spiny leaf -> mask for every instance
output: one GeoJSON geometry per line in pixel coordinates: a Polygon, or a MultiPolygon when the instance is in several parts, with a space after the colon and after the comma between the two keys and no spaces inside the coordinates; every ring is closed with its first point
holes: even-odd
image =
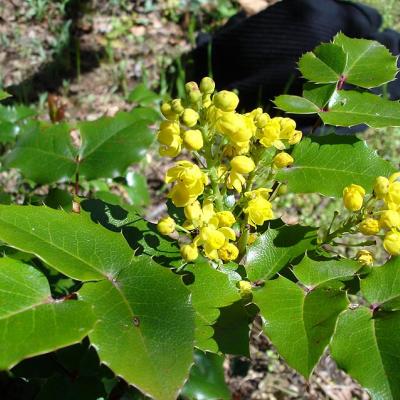
{"type": "Polygon", "coordinates": [[[332,290],[316,289],[307,293],[294,283],[283,277],[266,282],[264,287],[254,292],[254,302],[260,309],[261,314],[265,320],[264,325],[264,330],[286,362],[304,376],[308,377],[322,355],[333,333],[337,317],[347,306],[348,302],[344,292],[332,290]]]}
{"type": "Polygon", "coordinates": [[[183,284],[180,277],[153,262],[150,257],[140,256],[120,272],[112,281],[108,280],[92,283],[86,283],[80,291],[80,297],[93,305],[95,314],[99,320],[89,337],[92,344],[97,350],[101,361],[108,366],[118,375],[156,399],[163,400],[175,400],[179,390],[188,376],[193,357],[194,333],[194,312],[190,303],[190,294],[183,284]]]}
{"type": "Polygon", "coordinates": [[[256,240],[254,244],[249,247],[245,263],[247,274],[250,280],[255,281],[261,279],[269,279],[283,268],[294,258],[302,254],[307,250],[314,248],[316,243],[316,229],[299,225],[291,226],[286,226],[281,224],[276,229],[270,228],[256,240]]]}
{"type": "Polygon", "coordinates": [[[400,357],[400,312],[392,312],[373,317],[371,310],[364,307],[360,307],[356,309],[346,311],[339,316],[334,336],[330,346],[332,356],[338,364],[342,368],[361,384],[371,395],[373,399],[386,400],[395,400],[400,398],[400,372],[398,361],[400,357]]]}
{"type": "Polygon", "coordinates": [[[400,103],[397,101],[392,101],[371,93],[361,93],[350,90],[340,90],[335,93],[329,104],[329,110],[318,113],[325,124],[349,127],[360,124],[365,124],[371,127],[378,128],[393,126],[400,126],[400,103]]]}
{"type": "Polygon", "coordinates": [[[2,339],[0,343],[0,370],[9,369],[25,358],[53,351],[59,348],[81,341],[93,327],[96,321],[90,306],[82,301],[55,301],[51,296],[49,285],[46,278],[37,270],[19,261],[7,258],[0,258],[0,335],[2,339]]]}
{"type": "Polygon", "coordinates": [[[392,55],[388,49],[380,43],[371,40],[350,38],[340,32],[333,40],[334,44],[341,47],[348,57],[346,67],[343,72],[347,82],[365,88],[371,88],[380,86],[390,81],[394,80],[398,71],[397,64],[397,57],[392,55]]]}
{"type": "Polygon", "coordinates": [[[327,196],[341,197],[344,187],[354,183],[363,186],[367,191],[372,191],[372,185],[377,176],[387,176],[396,171],[394,167],[388,162],[380,158],[373,150],[368,148],[364,142],[354,137],[330,135],[321,137],[305,138],[299,144],[295,146],[292,155],[295,161],[293,167],[278,171],[277,177],[279,181],[287,182],[290,191],[297,193],[320,193],[327,196]]]}
{"type": "Polygon", "coordinates": [[[30,124],[31,129],[25,129],[24,134],[19,136],[15,147],[5,158],[5,163],[8,168],[18,168],[26,178],[30,179],[38,183],[49,183],[69,178],[76,172],[75,151],[71,144],[69,128],[67,124],[63,124],[53,125],[45,129],[40,129],[39,124],[35,121],[31,121],[30,124]]]}
{"type": "Polygon", "coordinates": [[[194,281],[187,286],[192,294],[192,303],[196,313],[196,346],[202,350],[209,351],[218,352],[218,346],[213,337],[214,331],[212,327],[220,315],[219,308],[225,307],[241,299],[234,282],[230,281],[227,274],[216,270],[207,262],[203,263],[197,263],[186,268],[185,271],[192,273],[194,281]]]}
{"type": "Polygon", "coordinates": [[[312,82],[319,83],[335,83],[339,80],[346,67],[347,56],[341,47],[334,44],[323,44],[315,48],[314,52],[308,52],[302,56],[299,62],[299,68],[304,78],[312,82]]]}

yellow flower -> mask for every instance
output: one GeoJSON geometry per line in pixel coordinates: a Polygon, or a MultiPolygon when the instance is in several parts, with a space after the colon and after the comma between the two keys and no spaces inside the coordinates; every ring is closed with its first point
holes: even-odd
{"type": "Polygon", "coordinates": [[[186,82],[185,89],[190,102],[194,104],[196,104],[201,99],[202,95],[197,84],[197,83],[192,81],[187,83],[186,82]]]}
{"type": "Polygon", "coordinates": [[[182,114],[181,118],[184,125],[185,125],[190,128],[196,125],[198,121],[199,117],[199,114],[194,110],[190,108],[186,108],[182,114]]]}
{"type": "Polygon", "coordinates": [[[255,165],[253,160],[249,157],[245,156],[235,156],[230,162],[230,163],[232,170],[238,173],[242,174],[246,174],[251,172],[255,169],[255,165]]]}
{"type": "Polygon", "coordinates": [[[200,130],[188,130],[183,133],[183,141],[185,145],[189,150],[193,150],[197,151],[201,149],[204,146],[202,134],[200,130]]]}
{"type": "Polygon", "coordinates": [[[157,227],[158,231],[162,234],[164,235],[168,235],[175,231],[176,224],[174,220],[170,217],[168,216],[163,218],[158,222],[157,227]]]}
{"type": "Polygon", "coordinates": [[[255,123],[257,127],[261,129],[265,127],[271,120],[270,116],[266,113],[262,113],[255,118],[255,123]]]}
{"type": "Polygon", "coordinates": [[[214,92],[215,88],[215,83],[213,79],[209,77],[205,77],[201,80],[200,85],[200,91],[204,94],[211,94],[214,92]]]}
{"type": "Polygon", "coordinates": [[[380,230],[379,223],[379,221],[373,218],[365,218],[359,225],[359,231],[363,234],[368,236],[372,235],[376,235],[380,230]]]}
{"type": "MultiPolygon", "coordinates": [[[[393,204],[399,206],[400,206],[400,182],[396,180],[400,177],[400,173],[394,173],[389,179],[389,186],[388,191],[384,199],[387,204],[393,204]]],[[[393,207],[392,205],[391,208],[393,207]]]]}
{"type": "Polygon", "coordinates": [[[210,94],[206,94],[202,96],[202,106],[207,109],[208,108],[212,105],[211,95],[210,94]]]}
{"type": "Polygon", "coordinates": [[[376,178],[374,186],[374,193],[375,197],[379,199],[383,199],[388,192],[390,183],[388,178],[381,176],[376,178]]]}
{"type": "Polygon", "coordinates": [[[265,221],[273,219],[274,215],[273,216],[272,206],[270,202],[264,198],[260,196],[254,198],[249,201],[246,208],[244,208],[244,212],[248,215],[248,223],[253,226],[262,225],[265,221]]]}
{"type": "Polygon", "coordinates": [[[285,152],[280,152],[275,156],[273,160],[273,165],[276,166],[274,167],[279,169],[288,167],[289,165],[293,164],[294,160],[292,156],[285,152]]]}
{"type": "Polygon", "coordinates": [[[213,100],[213,104],[218,108],[225,112],[230,112],[234,111],[237,107],[239,102],[239,98],[238,97],[235,93],[230,91],[222,90],[214,95],[213,100]]]}
{"type": "Polygon", "coordinates": [[[281,129],[280,132],[280,138],[288,140],[292,137],[296,128],[296,123],[293,119],[289,118],[279,118],[278,116],[279,120],[281,129]]]}
{"type": "Polygon", "coordinates": [[[295,130],[290,137],[289,136],[288,142],[290,145],[294,145],[300,142],[302,138],[302,132],[298,130],[295,130]]]}
{"type": "Polygon", "coordinates": [[[219,223],[218,226],[223,227],[231,227],[236,221],[234,215],[229,211],[221,211],[217,213],[216,214],[216,215],[218,218],[219,223]]]}
{"type": "Polygon", "coordinates": [[[236,260],[239,254],[239,251],[237,247],[232,243],[226,243],[219,249],[218,250],[218,255],[221,260],[226,261],[232,261],[236,260]]]}
{"type": "Polygon", "coordinates": [[[176,120],[178,116],[177,115],[172,109],[171,105],[168,103],[163,103],[160,108],[160,110],[164,117],[169,120],[176,120]]]}
{"type": "Polygon", "coordinates": [[[174,113],[178,114],[176,115],[180,115],[184,112],[184,108],[182,105],[182,100],[180,99],[173,99],[171,103],[171,107],[174,113]]]}
{"type": "Polygon", "coordinates": [[[268,148],[277,145],[280,147],[280,131],[281,129],[279,121],[275,118],[272,118],[262,129],[258,131],[257,136],[260,142],[264,147],[268,148]]]}
{"type": "Polygon", "coordinates": [[[229,189],[233,189],[237,190],[238,193],[241,193],[242,189],[242,186],[245,184],[246,180],[242,174],[235,172],[237,171],[232,170],[229,174],[226,183],[227,188],[229,189]]]}
{"type": "Polygon", "coordinates": [[[177,183],[171,190],[168,196],[176,207],[184,207],[189,204],[193,202],[197,199],[198,195],[193,195],[187,187],[181,183],[177,183]]]}
{"type": "Polygon", "coordinates": [[[365,191],[362,187],[358,185],[352,184],[344,189],[343,194],[343,199],[345,207],[350,211],[354,211],[353,212],[357,211],[361,209],[363,204],[363,199],[365,195],[365,191]]]}
{"type": "Polygon", "coordinates": [[[238,284],[241,297],[247,297],[252,294],[252,287],[251,283],[247,281],[241,280],[238,284]]]}
{"type": "MultiPolygon", "coordinates": [[[[166,175],[165,182],[168,183],[178,181],[188,187],[198,186],[196,185],[200,183],[204,186],[207,182],[207,176],[202,172],[198,166],[189,161],[180,161],[176,163],[176,165],[168,170],[166,175]]],[[[198,194],[198,195],[202,193],[204,189],[201,189],[198,194]]]]}
{"type": "Polygon", "coordinates": [[[260,188],[253,190],[245,193],[245,197],[249,199],[254,199],[259,197],[263,198],[267,200],[269,199],[270,193],[273,190],[271,189],[263,188],[260,188]]]}
{"type": "Polygon", "coordinates": [[[398,256],[399,254],[400,256],[400,232],[396,231],[389,231],[386,235],[383,241],[383,245],[385,249],[389,254],[398,256]]]}
{"type": "Polygon", "coordinates": [[[255,131],[254,127],[251,122],[252,120],[240,114],[234,113],[224,113],[220,115],[217,121],[217,128],[221,133],[225,135],[235,144],[244,142],[248,142],[253,135],[255,131]]]}
{"type": "Polygon", "coordinates": [[[182,140],[180,136],[175,135],[171,137],[172,140],[169,145],[162,145],[159,150],[159,154],[163,157],[175,157],[180,154],[182,147],[182,140]]]}
{"type": "Polygon", "coordinates": [[[200,220],[202,216],[202,209],[200,204],[197,200],[192,203],[184,207],[184,212],[185,216],[188,220],[193,221],[195,222],[200,220]]]}
{"type": "Polygon", "coordinates": [[[181,246],[180,248],[180,252],[182,257],[185,261],[190,262],[195,260],[198,258],[199,254],[197,246],[193,243],[191,244],[186,244],[181,246]]]}
{"type": "Polygon", "coordinates": [[[379,223],[380,227],[384,229],[400,228],[400,213],[396,211],[392,210],[386,210],[381,213],[379,223]]]}
{"type": "Polygon", "coordinates": [[[373,255],[370,251],[366,250],[360,250],[357,252],[356,259],[356,260],[360,262],[362,265],[371,266],[373,265],[374,259],[373,255]]]}

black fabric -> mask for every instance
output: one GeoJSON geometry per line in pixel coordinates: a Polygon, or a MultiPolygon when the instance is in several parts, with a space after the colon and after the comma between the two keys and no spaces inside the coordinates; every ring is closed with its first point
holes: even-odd
{"type": "MultiPolygon", "coordinates": [[[[328,42],[340,31],[353,38],[368,38],[377,40],[385,45],[395,54],[399,54],[400,34],[391,30],[379,32],[382,21],[380,14],[373,8],[352,2],[335,0],[284,0],[249,18],[242,13],[237,14],[213,36],[199,35],[198,47],[190,55],[194,62],[187,75],[193,80],[198,81],[208,74],[208,58],[210,42],[213,75],[219,89],[239,89],[241,101],[240,106],[247,110],[264,103],[285,91],[291,94],[301,94],[302,83],[296,64],[302,54],[313,49],[322,42],[328,42]]],[[[388,87],[392,98],[400,98],[400,83],[393,83],[388,87]]]]}

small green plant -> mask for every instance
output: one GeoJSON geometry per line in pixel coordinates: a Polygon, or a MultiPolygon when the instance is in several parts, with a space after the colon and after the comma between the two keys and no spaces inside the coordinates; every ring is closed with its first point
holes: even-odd
{"type": "MultiPolygon", "coordinates": [[[[272,117],[259,108],[245,114],[237,112],[239,97],[231,91],[216,91],[212,78],[185,84],[183,97],[161,103],[163,117],[156,135],[161,157],[178,158],[165,174],[165,182],[169,189],[165,215],[154,225],[111,193],[95,196],[108,187],[102,180],[123,176],[134,194],[140,194],[143,179],[126,171],[130,164],[143,158],[155,135],[147,127],[157,119],[152,110],[140,107],[129,112],[71,126],[64,122],[49,124],[10,110],[7,122],[18,131],[9,138],[3,159],[4,169],[15,168],[32,184],[56,184],[43,205],[0,205],[0,234],[4,255],[0,260],[0,369],[8,371],[9,380],[23,378],[44,398],[49,398],[55,387],[63,387],[72,398],[86,390],[92,397],[147,396],[162,400],[205,398],[230,399],[230,394],[224,382],[222,366],[224,354],[249,356],[249,332],[256,315],[261,317],[265,333],[288,364],[308,379],[322,355],[328,351],[339,366],[364,386],[374,399],[399,399],[400,383],[398,368],[400,320],[400,194],[399,167],[379,157],[362,139],[334,134],[334,126],[349,126],[362,123],[375,127],[400,126],[400,104],[371,93],[366,89],[379,87],[396,78],[398,60],[376,42],[348,38],[340,33],[332,42],[302,56],[299,66],[307,82],[302,96],[280,96],[274,100],[279,109],[298,114],[314,114],[331,127],[331,135],[303,137],[292,118],[272,117]],[[288,191],[295,194],[314,193],[343,200],[343,209],[334,212],[328,226],[285,225],[275,205],[278,198],[288,191]],[[386,250],[387,261],[377,267],[373,256],[376,248],[386,250]],[[337,249],[350,246],[358,251],[354,257],[343,256],[337,249]],[[366,236],[360,241],[345,242],[355,234],[366,236]],[[62,184],[70,188],[69,198],[60,192],[62,184]],[[45,363],[53,363],[50,375],[45,363]],[[139,389],[143,394],[136,393],[129,385],[139,389]],[[91,198],[81,196],[89,191],[91,198]]],[[[156,100],[153,93],[142,86],[130,93],[130,101],[144,105],[156,100]]],[[[35,204],[31,195],[19,202],[35,204]]]]}

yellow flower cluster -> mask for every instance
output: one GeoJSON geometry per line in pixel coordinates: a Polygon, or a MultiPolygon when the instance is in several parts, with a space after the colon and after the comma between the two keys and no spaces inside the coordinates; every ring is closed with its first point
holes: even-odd
{"type": "Polygon", "coordinates": [[[166,119],[161,124],[156,136],[160,146],[160,156],[175,158],[183,152],[188,155],[187,160],[178,162],[166,172],[165,182],[173,185],[168,195],[175,207],[183,208],[185,219],[181,221],[175,221],[170,217],[163,218],[158,224],[159,231],[164,235],[178,230],[182,257],[187,261],[194,261],[201,253],[211,260],[232,261],[241,256],[244,247],[255,240],[257,227],[274,218],[271,199],[277,195],[271,189],[277,169],[289,167],[294,161],[289,151],[285,151],[301,140],[302,134],[296,127],[296,123],[292,119],[278,117],[272,118],[260,108],[244,114],[238,112],[239,98],[236,93],[227,90],[215,91],[215,83],[211,78],[205,77],[198,86],[196,82],[188,82],[185,87],[187,95],[185,99],[175,99],[161,104],[161,111],[166,119]]]}
{"type": "Polygon", "coordinates": [[[349,211],[361,213],[362,219],[358,226],[358,230],[363,234],[368,236],[377,235],[383,232],[383,245],[386,251],[392,255],[400,255],[400,173],[396,173],[389,177],[378,177],[375,182],[372,196],[365,202],[365,197],[366,193],[365,189],[358,185],[351,185],[345,188],[343,194],[344,205],[349,211]]]}

